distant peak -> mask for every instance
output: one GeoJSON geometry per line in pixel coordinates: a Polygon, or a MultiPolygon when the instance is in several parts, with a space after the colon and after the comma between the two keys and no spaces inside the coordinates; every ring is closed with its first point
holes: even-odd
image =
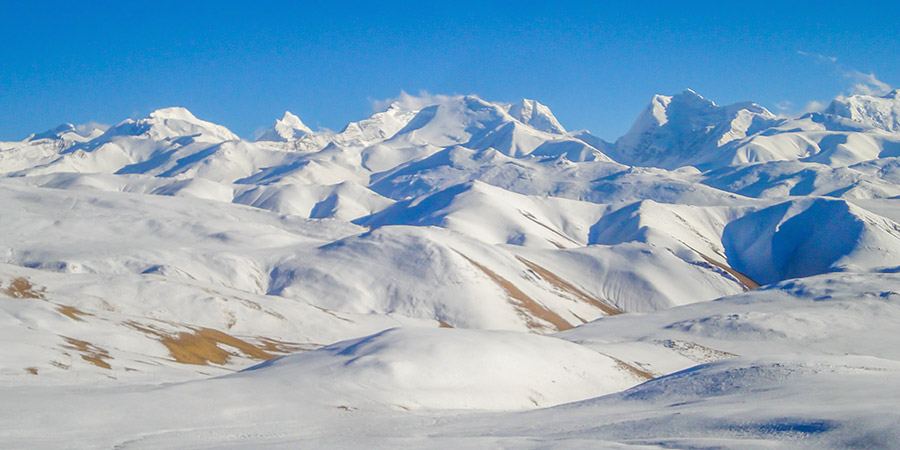
{"type": "Polygon", "coordinates": [[[517,103],[510,106],[508,113],[521,122],[529,125],[536,129],[550,133],[561,134],[565,134],[566,130],[555,117],[549,107],[546,106],[535,100],[524,98],[517,103]]]}
{"type": "Polygon", "coordinates": [[[60,135],[67,132],[74,131],[75,126],[69,123],[64,123],[50,130],[41,133],[35,134],[28,138],[28,140],[49,139],[58,139],[60,135]]]}
{"type": "Polygon", "coordinates": [[[286,126],[296,130],[300,130],[306,133],[311,133],[312,131],[308,126],[304,124],[298,116],[293,114],[289,111],[285,111],[281,119],[278,121],[282,126],[286,126]]]}
{"type": "Polygon", "coordinates": [[[312,130],[302,122],[300,118],[288,111],[285,111],[281,119],[276,120],[275,125],[257,138],[256,141],[288,141],[295,140],[312,133],[312,130]]]}
{"type": "Polygon", "coordinates": [[[170,119],[194,121],[198,120],[190,111],[183,107],[166,107],[168,108],[157,109],[149,114],[149,118],[170,119]]]}
{"type": "Polygon", "coordinates": [[[239,138],[225,127],[197,118],[188,109],[181,107],[168,107],[153,111],[145,118],[137,120],[126,120],[115,126],[110,132],[114,135],[120,135],[143,136],[155,139],[163,139],[188,136],[224,141],[229,140],[238,140],[239,138]]]}
{"type": "Polygon", "coordinates": [[[289,111],[285,111],[282,116],[281,121],[286,124],[293,125],[303,124],[299,117],[293,114],[289,111]]]}
{"type": "Polygon", "coordinates": [[[699,106],[716,105],[716,103],[712,101],[705,98],[693,90],[688,88],[679,93],[672,97],[673,101],[680,103],[687,103],[699,106]]]}

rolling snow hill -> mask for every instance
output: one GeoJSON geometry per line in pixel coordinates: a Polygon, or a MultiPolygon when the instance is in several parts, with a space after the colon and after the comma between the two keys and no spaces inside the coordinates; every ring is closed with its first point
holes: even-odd
{"type": "Polygon", "coordinates": [[[896,328],[900,255],[900,109],[898,95],[837,97],[823,112],[783,118],[750,101],[722,107],[688,89],[673,96],[655,95],[627,134],[610,144],[585,131],[569,132],[546,106],[532,99],[500,104],[471,95],[400,101],[337,132],[311,129],[288,111],[253,142],[176,106],[109,127],[64,125],[0,147],[0,337],[0,389],[5,400],[0,437],[3,447],[140,447],[353,446],[365,441],[377,447],[714,446],[830,447],[886,445],[896,440],[898,362],[896,328]],[[68,423],[59,433],[44,434],[41,423],[68,423]]]}

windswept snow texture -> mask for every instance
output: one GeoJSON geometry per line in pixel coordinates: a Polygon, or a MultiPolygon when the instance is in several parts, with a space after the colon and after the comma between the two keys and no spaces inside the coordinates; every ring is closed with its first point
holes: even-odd
{"type": "Polygon", "coordinates": [[[0,397],[0,447],[11,448],[481,447],[568,448],[888,448],[900,441],[900,334],[900,95],[838,97],[822,112],[785,119],[750,101],[722,106],[688,89],[676,95],[655,95],[627,134],[611,144],[585,130],[568,132],[547,106],[531,99],[506,104],[469,96],[406,97],[340,131],[314,131],[289,111],[251,142],[182,108],[167,108],[111,126],[66,124],[18,142],[0,142],[0,397]]]}

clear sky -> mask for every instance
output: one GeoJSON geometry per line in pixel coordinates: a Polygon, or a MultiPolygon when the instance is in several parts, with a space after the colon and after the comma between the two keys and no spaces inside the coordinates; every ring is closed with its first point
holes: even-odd
{"type": "Polygon", "coordinates": [[[588,129],[610,141],[624,133],[654,93],[672,94],[689,87],[720,104],[753,100],[777,112],[800,113],[812,102],[826,102],[836,95],[900,85],[900,2],[658,2],[442,2],[257,2],[253,5],[234,2],[53,2],[0,0],[0,140],[17,140],[67,121],[113,123],[167,106],[185,106],[200,118],[223,124],[246,138],[290,109],[310,126],[335,129],[373,113],[373,103],[401,93],[476,94],[488,100],[512,102],[527,96],[548,105],[568,129],[588,129]]]}

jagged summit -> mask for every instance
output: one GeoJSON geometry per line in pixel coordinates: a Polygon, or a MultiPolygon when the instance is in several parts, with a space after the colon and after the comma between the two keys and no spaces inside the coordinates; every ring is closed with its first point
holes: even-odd
{"type": "Polygon", "coordinates": [[[526,99],[522,99],[521,101],[511,106],[508,112],[512,116],[523,123],[527,124],[538,130],[558,134],[565,134],[566,130],[559,122],[548,107],[534,100],[526,99]]]}
{"type": "Polygon", "coordinates": [[[101,135],[109,128],[104,125],[93,123],[78,125],[74,125],[70,123],[64,123],[50,130],[40,133],[31,135],[24,140],[29,141],[35,141],[43,139],[58,140],[69,142],[85,142],[101,135]]]}
{"type": "Polygon", "coordinates": [[[740,139],[773,125],[777,120],[777,116],[761,106],[751,102],[742,102],[722,107],[689,89],[673,96],[655,95],[627,133],[617,140],[614,159],[627,164],[671,168],[712,162],[721,156],[717,150],[721,146],[740,139]]]}
{"type": "Polygon", "coordinates": [[[153,111],[145,118],[136,120],[128,119],[120,123],[107,132],[111,135],[123,135],[140,136],[153,139],[167,139],[190,136],[205,140],[215,140],[222,141],[239,140],[239,137],[223,126],[199,119],[184,107],[168,107],[153,111]]]}
{"type": "Polygon", "coordinates": [[[181,107],[167,107],[155,110],[150,113],[148,117],[155,119],[170,120],[195,121],[199,121],[187,108],[181,107]]]}
{"type": "Polygon", "coordinates": [[[303,123],[299,117],[286,110],[281,119],[276,120],[275,125],[257,138],[256,141],[290,141],[302,138],[304,136],[312,133],[312,130],[303,123]]]}
{"type": "Polygon", "coordinates": [[[839,97],[833,100],[824,113],[847,119],[868,128],[877,129],[889,132],[900,132],[900,90],[894,90],[883,96],[857,95],[846,97],[839,97]]]}

